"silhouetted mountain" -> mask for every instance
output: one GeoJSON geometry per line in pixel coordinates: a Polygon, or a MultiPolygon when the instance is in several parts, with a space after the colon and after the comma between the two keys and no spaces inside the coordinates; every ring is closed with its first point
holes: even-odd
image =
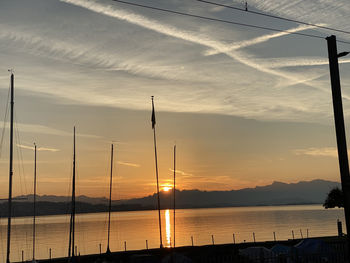
{"type": "MultiPolygon", "coordinates": [[[[45,195],[37,195],[36,199],[38,203],[39,202],[62,202],[62,203],[66,202],[70,202],[71,198],[70,196],[65,196],[45,195]]],[[[76,197],[76,201],[79,202],[94,204],[103,204],[107,205],[108,203],[108,199],[104,197],[90,197],[83,195],[81,195],[76,197]]],[[[33,202],[33,197],[34,195],[30,194],[32,195],[23,195],[15,197],[18,201],[29,202],[33,202]]]]}
{"type": "MultiPolygon", "coordinates": [[[[303,181],[289,184],[280,182],[275,182],[270,185],[244,189],[227,191],[211,191],[189,190],[176,191],[176,203],[178,208],[201,207],[213,207],[236,206],[270,205],[306,204],[323,203],[330,189],[341,185],[337,182],[334,182],[322,180],[307,181],[309,182],[303,181]]],[[[116,203],[129,204],[138,204],[146,206],[156,205],[156,196],[158,195],[155,194],[142,198],[126,200],[122,200],[116,203]]],[[[160,193],[162,207],[172,207],[172,191],[160,193]]]]}
{"type": "MultiPolygon", "coordinates": [[[[71,211],[71,202],[43,202],[41,201],[36,203],[36,215],[52,215],[69,214],[71,211]]],[[[16,201],[12,203],[12,216],[16,217],[23,216],[33,216],[33,207],[32,203],[26,202],[20,202],[16,201]]],[[[80,202],[76,202],[76,213],[87,213],[108,212],[108,206],[101,204],[95,204],[80,202]]],[[[154,208],[150,207],[147,207],[136,204],[134,205],[112,205],[112,211],[125,211],[146,210],[150,210],[154,208]]],[[[0,217],[7,217],[8,213],[8,203],[3,201],[0,205],[0,217]]]]}
{"type": "MultiPolygon", "coordinates": [[[[274,182],[270,185],[251,188],[247,188],[238,190],[224,191],[176,190],[176,204],[177,208],[193,208],[216,207],[245,206],[307,204],[322,204],[326,198],[328,192],[335,187],[340,187],[340,183],[322,180],[314,180],[312,181],[303,181],[296,183],[290,183],[274,182]]],[[[37,210],[38,215],[43,215],[66,214],[70,212],[70,197],[62,196],[45,195],[43,196],[37,196],[37,210]]],[[[157,195],[153,194],[146,197],[123,200],[113,201],[112,211],[118,211],[144,210],[157,209],[157,195]]],[[[77,213],[107,212],[108,199],[104,198],[95,198],[84,196],[77,196],[77,213]]],[[[33,207],[30,202],[33,200],[33,195],[19,196],[13,204],[13,212],[15,216],[28,216],[33,214],[33,207]]],[[[172,190],[160,193],[162,208],[172,208],[173,201],[172,199],[173,195],[172,190]]],[[[7,210],[7,202],[3,200],[0,204],[1,217],[6,216],[7,210]]]]}

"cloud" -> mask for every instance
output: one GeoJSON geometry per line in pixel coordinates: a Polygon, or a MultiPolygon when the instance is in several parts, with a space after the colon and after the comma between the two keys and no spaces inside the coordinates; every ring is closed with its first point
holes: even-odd
{"type": "MultiPolygon", "coordinates": [[[[71,68],[52,74],[52,66],[44,68],[39,64],[39,68],[46,79],[34,82],[32,75],[22,88],[33,90],[42,94],[48,94],[61,102],[81,103],[87,105],[104,105],[132,109],[145,110],[149,106],[144,99],[152,93],[160,97],[157,110],[165,111],[213,113],[239,116],[247,118],[268,120],[317,121],[328,117],[325,101],[329,98],[330,90],[318,79],[326,74],[326,68],[314,68],[299,70],[284,67],[302,64],[316,65],[319,58],[259,58],[242,50],[232,49],[236,44],[238,48],[258,44],[284,34],[271,33],[247,40],[233,43],[215,39],[211,31],[214,27],[194,24],[187,25],[193,29],[189,30],[168,24],[162,20],[163,16],[159,16],[159,20],[122,9],[112,2],[108,5],[101,1],[61,0],[64,2],[85,8],[83,16],[92,11],[109,17],[98,17],[99,22],[113,29],[116,25],[124,31],[131,29],[141,33],[126,36],[122,43],[134,43],[146,37],[145,42],[135,45],[136,49],[122,46],[115,36],[98,30],[99,26],[95,27],[95,22],[91,27],[91,32],[96,32],[96,39],[105,39],[86,41],[85,28],[76,24],[76,29],[65,29],[57,35],[52,33],[38,34],[41,29],[30,30],[30,25],[26,29],[12,28],[5,24],[0,25],[0,37],[17,43],[9,43],[23,48],[30,53],[70,61],[64,65],[84,65],[84,69],[71,68]],[[127,74],[117,74],[107,73],[108,70],[120,70],[140,76],[155,77],[165,80],[186,80],[181,83],[173,81],[160,81],[150,78],[139,79],[127,74]],[[200,52],[207,49],[229,56],[203,57],[200,52]],[[77,29],[82,31],[74,38],[68,36],[77,29]],[[312,102],[314,97],[318,97],[321,103],[312,102]],[[314,89],[310,89],[299,84],[311,85],[314,89]],[[289,89],[294,84],[299,92],[289,89]],[[167,52],[173,50],[180,51],[175,59],[175,52],[167,52]],[[164,56],[159,47],[170,55],[164,56]],[[60,89],[50,88],[60,84],[60,89]],[[315,88],[325,94],[316,93],[315,88]],[[260,74],[255,69],[268,74],[260,74]],[[148,30],[160,33],[160,36],[148,30]],[[151,34],[153,41],[148,41],[151,34]],[[116,18],[113,24],[111,17],[116,18]]],[[[71,5],[61,4],[62,10],[75,9],[71,5]]],[[[289,30],[302,30],[303,27],[296,27],[289,30]]],[[[171,23],[178,23],[175,16],[171,23]]],[[[323,60],[322,65],[327,61],[323,60]]]]}
{"type": "MultiPolygon", "coordinates": [[[[266,64],[267,67],[272,68],[290,67],[311,66],[317,66],[328,65],[329,63],[328,59],[323,58],[307,57],[291,57],[286,57],[282,58],[276,58],[256,59],[256,63],[261,63],[266,64]]],[[[344,58],[346,59],[339,59],[339,64],[343,64],[350,63],[350,59],[344,58]]]]}
{"type": "MultiPolygon", "coordinates": [[[[37,146],[37,151],[42,151],[57,152],[61,150],[54,148],[38,147],[37,146]]],[[[34,150],[34,147],[33,146],[29,146],[25,145],[17,144],[18,147],[25,149],[34,150]]]]}
{"type": "MultiPolygon", "coordinates": [[[[227,52],[242,48],[243,48],[258,44],[268,41],[272,39],[288,35],[292,33],[293,33],[305,30],[315,28],[315,26],[308,26],[302,25],[295,28],[290,29],[284,32],[280,32],[269,34],[264,35],[248,40],[236,42],[232,43],[225,51],[227,52]]],[[[204,55],[208,56],[218,54],[223,52],[219,52],[221,51],[211,49],[204,52],[204,55]]]]}
{"type": "MultiPolygon", "coordinates": [[[[180,174],[184,176],[193,176],[193,174],[187,173],[183,171],[177,170],[176,169],[176,174],[180,174]]],[[[169,167],[169,171],[174,172],[174,170],[170,168],[169,167]]]]}
{"type": "MultiPolygon", "coordinates": [[[[39,134],[43,134],[59,136],[73,136],[73,132],[68,132],[61,130],[42,125],[34,124],[30,124],[18,123],[17,126],[20,132],[32,133],[39,134]]],[[[100,136],[88,134],[78,133],[76,133],[77,138],[78,137],[91,138],[97,139],[101,138],[100,136]]],[[[0,122],[0,126],[3,126],[4,122],[0,122]]],[[[8,125],[6,125],[6,128],[8,128],[8,125]]]]}
{"type": "MultiPolygon", "coordinates": [[[[120,56],[116,57],[114,53],[106,52],[86,44],[76,43],[49,38],[31,34],[8,27],[0,26],[0,38],[10,40],[14,42],[18,42],[23,43],[27,51],[39,56],[46,56],[55,59],[64,59],[69,60],[74,64],[92,66],[98,69],[101,69],[109,71],[122,71],[148,77],[154,77],[172,80],[178,80],[180,75],[172,73],[177,70],[177,66],[173,66],[158,64],[153,61],[148,62],[137,60],[120,59],[120,56]]],[[[187,80],[191,80],[190,76],[187,80]]]]}
{"type": "Polygon", "coordinates": [[[60,1],[84,8],[94,12],[118,19],[162,34],[184,40],[190,42],[209,47],[221,53],[223,53],[235,60],[245,65],[265,73],[295,81],[298,83],[304,83],[308,81],[306,78],[304,81],[300,74],[294,74],[286,72],[274,70],[259,64],[242,52],[231,50],[231,45],[226,44],[223,42],[212,39],[208,36],[191,31],[182,30],[170,25],[167,25],[156,20],[150,19],[144,16],[138,14],[115,8],[114,6],[101,4],[94,1],[78,0],[60,0],[60,1]]]}
{"type": "Polygon", "coordinates": [[[305,155],[317,157],[330,157],[337,158],[338,156],[337,149],[333,147],[314,148],[312,147],[313,148],[301,149],[297,149],[292,152],[297,155],[305,155]]]}
{"type": "MultiPolygon", "coordinates": [[[[344,30],[349,30],[350,28],[347,22],[349,18],[350,7],[347,1],[336,1],[318,0],[310,1],[282,0],[278,1],[272,0],[266,0],[262,1],[258,0],[251,0],[248,4],[262,11],[289,18],[296,19],[306,22],[313,23],[318,23],[322,18],[327,22],[327,26],[337,28],[344,30]]],[[[347,38],[349,37],[344,34],[338,32],[337,35],[342,35],[347,38]]],[[[234,0],[235,2],[240,3],[240,0],[234,0]]],[[[328,30],[327,32],[329,35],[330,33],[328,30]]]]}
{"type": "Polygon", "coordinates": [[[140,167],[140,165],[138,164],[128,162],[118,161],[117,163],[121,165],[132,167],[140,167]]]}

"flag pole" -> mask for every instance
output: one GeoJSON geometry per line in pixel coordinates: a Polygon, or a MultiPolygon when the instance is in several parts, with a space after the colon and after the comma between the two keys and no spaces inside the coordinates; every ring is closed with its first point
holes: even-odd
{"type": "Polygon", "coordinates": [[[152,102],[152,115],[151,119],[153,132],[154,138],[155,159],[156,176],[157,186],[157,198],[158,214],[159,224],[160,242],[160,248],[163,248],[162,235],[161,221],[160,204],[160,203],[159,182],[157,157],[156,137],[156,133],[155,126],[156,123],[154,105],[154,96],[151,96],[152,102]]]}

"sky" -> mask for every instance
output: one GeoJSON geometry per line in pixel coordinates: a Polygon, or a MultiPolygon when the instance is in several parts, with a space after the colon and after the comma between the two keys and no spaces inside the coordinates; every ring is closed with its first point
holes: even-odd
{"type": "MultiPolygon", "coordinates": [[[[90,196],[107,196],[111,142],[115,144],[113,199],[120,199],[144,196],[156,192],[153,134],[151,126],[151,96],[155,96],[156,124],[160,184],[161,188],[171,185],[173,173],[173,145],[177,145],[177,188],[182,189],[227,190],[266,185],[276,180],[288,183],[316,179],[340,181],[333,118],[326,40],[290,34],[296,32],[325,37],[335,33],[340,40],[350,41],[350,34],[336,32],[260,16],[193,0],[127,0],[135,3],[224,20],[280,29],[289,32],[277,32],[206,20],[137,7],[110,0],[1,0],[0,6],[0,121],[2,134],[0,164],[1,197],[6,199],[8,188],[8,118],[5,113],[8,105],[9,69],[13,69],[15,76],[15,113],[16,125],[15,148],[14,195],[29,194],[33,192],[33,143],[38,144],[38,194],[69,195],[71,186],[73,145],[73,126],[77,131],[77,193],[90,196]]],[[[349,32],[350,3],[345,0],[336,1],[316,0],[305,1],[289,0],[249,0],[247,9],[338,29],[349,32]]],[[[340,64],[345,120],[347,124],[350,119],[350,79],[348,74],[350,58],[340,58],[340,64]]],[[[215,0],[215,2],[244,9],[244,1],[215,0]]],[[[338,52],[350,50],[350,44],[338,43],[338,52]]]]}

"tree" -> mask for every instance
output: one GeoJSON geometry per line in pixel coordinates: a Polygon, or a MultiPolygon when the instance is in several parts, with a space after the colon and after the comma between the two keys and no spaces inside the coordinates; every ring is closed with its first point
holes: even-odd
{"type": "Polygon", "coordinates": [[[323,205],[326,209],[330,208],[339,207],[344,207],[344,199],[342,190],[337,187],[336,187],[332,189],[331,190],[328,194],[326,199],[323,205]]]}

